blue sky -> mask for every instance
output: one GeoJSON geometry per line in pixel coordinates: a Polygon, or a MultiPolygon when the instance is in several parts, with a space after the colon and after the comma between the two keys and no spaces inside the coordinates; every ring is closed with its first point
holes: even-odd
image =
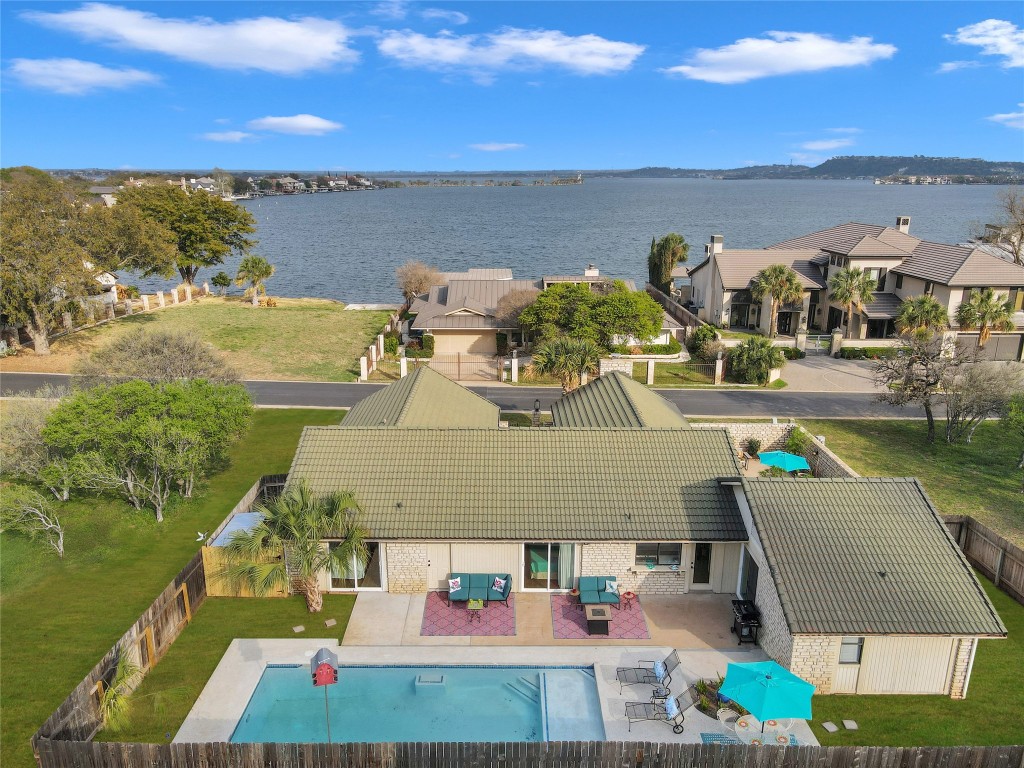
{"type": "Polygon", "coordinates": [[[767,163],[819,163],[833,155],[916,154],[1024,160],[1024,4],[1019,2],[443,3],[24,2],[7,0],[0,5],[3,49],[0,162],[45,167],[479,170],[633,168],[648,165],[721,168],[767,163]]]}

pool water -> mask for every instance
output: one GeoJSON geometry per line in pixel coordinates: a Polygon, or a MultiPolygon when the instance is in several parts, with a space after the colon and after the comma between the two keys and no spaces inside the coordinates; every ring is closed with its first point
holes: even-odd
{"type": "MultiPolygon", "coordinates": [[[[451,666],[429,667],[389,666],[341,666],[338,683],[327,687],[331,742],[470,741],[534,741],[574,739],[604,739],[604,730],[592,667],[497,667],[451,666]]],[[[324,690],[313,686],[308,666],[269,666],[265,670],[231,738],[232,742],[327,742],[324,690]]]]}

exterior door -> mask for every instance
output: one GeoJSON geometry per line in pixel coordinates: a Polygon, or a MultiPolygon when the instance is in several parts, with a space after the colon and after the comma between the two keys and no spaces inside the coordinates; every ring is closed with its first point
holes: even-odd
{"type": "Polygon", "coordinates": [[[793,312],[780,312],[777,319],[777,329],[779,334],[784,335],[789,335],[791,332],[793,312]]]}
{"type": "Polygon", "coordinates": [[[691,590],[711,590],[711,575],[712,543],[701,542],[693,544],[693,557],[691,565],[691,590]]]}
{"type": "Polygon", "coordinates": [[[573,543],[528,542],[523,545],[523,562],[522,585],[525,590],[559,591],[572,589],[574,585],[575,569],[575,547],[573,543]]]}
{"type": "Polygon", "coordinates": [[[449,544],[430,543],[426,544],[427,563],[427,589],[432,590],[448,590],[447,580],[451,570],[451,552],[449,544]]]}

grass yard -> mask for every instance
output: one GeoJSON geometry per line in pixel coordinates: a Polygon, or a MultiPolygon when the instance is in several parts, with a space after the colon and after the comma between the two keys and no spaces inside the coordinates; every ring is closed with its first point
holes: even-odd
{"type": "Polygon", "coordinates": [[[347,310],[338,302],[316,299],[277,299],[278,307],[254,307],[237,297],[203,297],[186,306],[173,307],[120,319],[53,341],[51,356],[37,357],[28,350],[14,357],[2,359],[0,370],[70,373],[80,359],[112,339],[142,326],[195,333],[225,354],[230,364],[246,379],[356,381],[359,374],[359,357],[384,326],[389,315],[387,311],[347,310]]]}
{"type": "Polygon", "coordinates": [[[715,328],[716,331],[722,339],[748,340],[749,338],[762,337],[765,335],[757,331],[746,331],[734,329],[727,329],[715,328]]]}
{"type": "Polygon", "coordinates": [[[28,742],[32,734],[197,551],[196,531],[213,531],[260,475],[287,472],[303,425],[338,424],[343,410],[274,409],[257,411],[250,434],[233,446],[228,467],[208,480],[193,499],[172,505],[163,524],[157,524],[150,512],[136,512],[119,500],[106,497],[79,497],[57,509],[65,529],[66,555],[61,561],[38,544],[8,533],[0,536],[0,726],[0,765],[15,767],[35,765],[28,742]]]}
{"type": "Polygon", "coordinates": [[[982,640],[977,651],[966,700],[957,701],[941,696],[816,696],[813,701],[813,732],[822,745],[939,746],[1020,744],[1024,733],[1024,687],[1020,681],[1021,661],[1024,656],[1024,607],[980,577],[985,588],[1008,630],[1008,638],[1004,640],[982,640]],[[854,719],[860,727],[858,731],[845,731],[840,724],[843,719],[854,719]],[[829,720],[841,726],[836,734],[828,734],[820,725],[829,720]]]}
{"type": "Polygon", "coordinates": [[[942,423],[938,425],[939,434],[934,445],[926,442],[926,425],[924,421],[882,420],[800,420],[812,434],[825,436],[827,446],[861,475],[878,476],[917,477],[940,512],[953,515],[969,515],[1019,546],[1024,546],[1024,495],[1020,494],[1021,474],[1015,467],[1019,457],[1019,447],[1007,437],[999,423],[990,421],[980,426],[971,444],[950,446],[941,437],[942,423]]]}
{"type": "Polygon", "coordinates": [[[163,742],[172,739],[205,686],[231,641],[236,638],[294,638],[307,636],[316,638],[343,637],[355,600],[355,595],[324,595],[324,610],[319,614],[309,614],[302,596],[274,599],[210,597],[197,611],[191,623],[179,636],[168,652],[147,676],[131,697],[131,722],[126,729],[119,731],[102,731],[96,740],[140,742],[163,742]],[[301,624],[308,628],[302,635],[296,635],[291,628],[301,624]],[[323,626],[323,620],[337,619],[337,625],[328,629],[323,626]]]}
{"type": "MultiPolygon", "coordinates": [[[[714,363],[704,364],[655,362],[654,388],[678,387],[682,388],[693,387],[703,388],[714,386],[714,363]]],[[[645,384],[647,380],[647,362],[633,362],[633,379],[645,384]]]]}

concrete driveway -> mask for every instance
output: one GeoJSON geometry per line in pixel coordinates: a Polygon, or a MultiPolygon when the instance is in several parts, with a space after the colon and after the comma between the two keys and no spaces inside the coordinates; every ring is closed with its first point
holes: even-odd
{"type": "Polygon", "coordinates": [[[819,392],[873,393],[877,391],[873,381],[874,361],[837,359],[826,355],[810,355],[804,359],[788,361],[782,370],[782,377],[788,384],[787,391],[819,392]]]}

